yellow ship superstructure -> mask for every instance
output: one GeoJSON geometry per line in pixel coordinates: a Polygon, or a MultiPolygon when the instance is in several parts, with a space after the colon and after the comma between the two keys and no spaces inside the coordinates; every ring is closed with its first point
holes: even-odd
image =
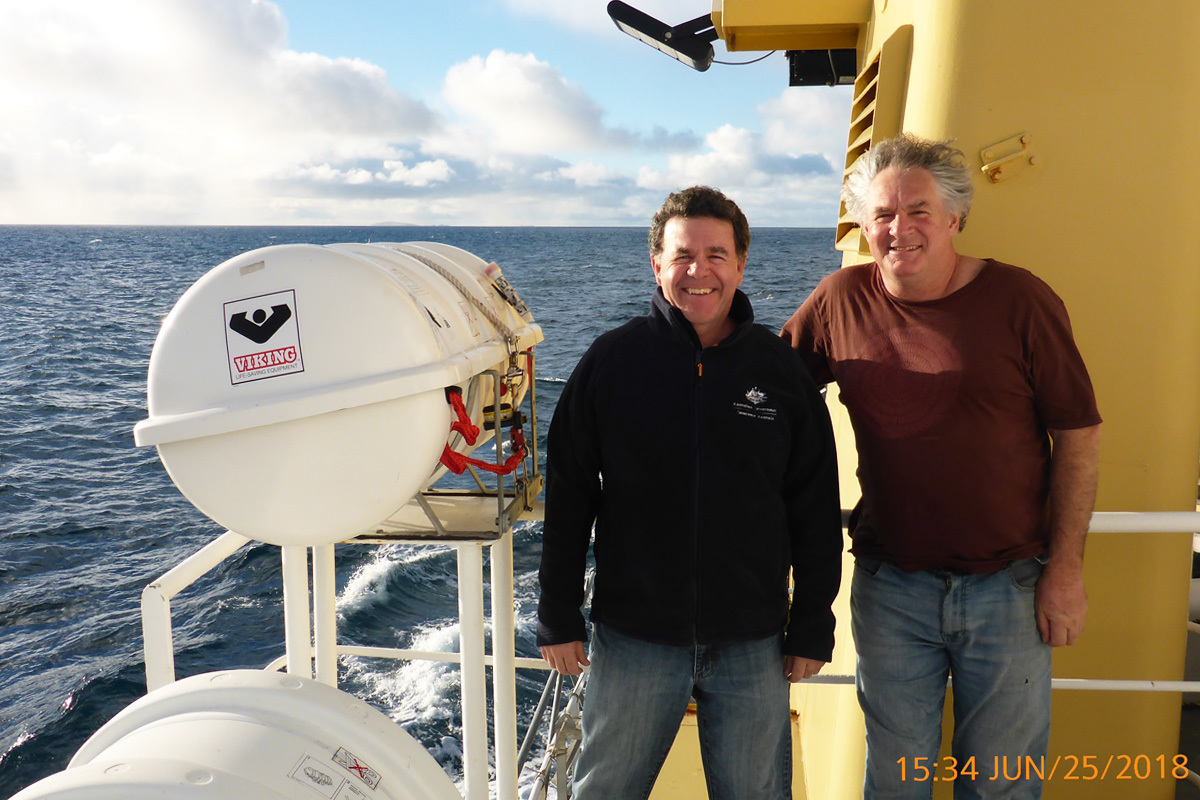
{"type": "MultiPolygon", "coordinates": [[[[975,169],[976,195],[968,226],[955,242],[960,252],[1017,264],[1041,276],[1063,297],[1094,382],[1104,420],[1098,511],[1195,511],[1200,423],[1200,250],[1192,240],[1200,235],[1200,130],[1200,62],[1193,53],[1200,36],[1200,4],[1192,0],[1057,0],[713,0],[712,20],[729,50],[856,50],[857,67],[845,165],[848,169],[870,145],[903,131],[934,139],[953,139],[975,169]]],[[[1085,572],[1090,608],[1086,631],[1075,646],[1054,651],[1055,678],[1179,680],[1183,677],[1191,538],[1187,533],[1093,533],[1088,541],[1085,572]]],[[[1055,690],[1053,724],[1045,798],[1174,798],[1181,697],[1178,693],[1055,690]]],[[[795,688],[795,797],[819,800],[861,797],[863,733],[852,686],[816,685],[795,688]]],[[[686,722],[653,797],[704,797],[691,720],[686,722]]],[[[838,432],[845,508],[857,500],[854,435],[833,390],[829,406],[838,432]]],[[[828,673],[854,674],[848,607],[850,559],[839,603],[838,647],[828,673]]],[[[870,260],[864,241],[843,208],[836,235],[846,265],[870,260]]],[[[951,798],[950,785],[935,784],[934,798],[951,798]]]]}

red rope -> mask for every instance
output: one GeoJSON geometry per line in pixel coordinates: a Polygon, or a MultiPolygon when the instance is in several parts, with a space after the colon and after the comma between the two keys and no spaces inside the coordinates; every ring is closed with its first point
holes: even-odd
{"type": "Polygon", "coordinates": [[[460,454],[452,450],[446,445],[440,460],[450,471],[457,475],[463,474],[469,465],[497,474],[506,475],[512,473],[525,457],[526,453],[523,447],[513,452],[502,465],[483,461],[460,454]]]}
{"type": "Polygon", "coordinates": [[[449,387],[446,391],[447,397],[458,419],[451,424],[451,432],[458,432],[463,436],[468,445],[475,445],[479,432],[479,428],[473,424],[463,402],[461,390],[456,387],[449,387]]]}
{"type": "MultiPolygon", "coordinates": [[[[452,450],[447,442],[439,461],[456,475],[462,475],[470,465],[495,474],[506,475],[512,473],[523,460],[526,454],[524,433],[521,427],[513,426],[510,436],[513,452],[502,465],[478,460],[452,450]]],[[[452,387],[447,390],[447,397],[455,412],[458,420],[451,424],[451,432],[460,432],[469,445],[475,444],[480,429],[472,423],[463,403],[460,389],[452,387]]]]}

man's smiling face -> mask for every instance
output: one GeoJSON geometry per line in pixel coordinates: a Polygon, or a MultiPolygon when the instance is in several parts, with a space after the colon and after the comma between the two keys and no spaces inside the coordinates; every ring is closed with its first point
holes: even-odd
{"type": "Polygon", "coordinates": [[[900,295],[896,287],[910,285],[922,286],[948,282],[954,268],[956,256],[952,241],[959,229],[959,216],[947,212],[934,177],[925,169],[902,170],[890,166],[878,174],[872,182],[865,199],[866,216],[862,226],[872,255],[883,272],[885,283],[893,294],[900,295]]]}
{"type": "Polygon", "coordinates": [[[704,346],[719,342],[733,327],[728,317],[736,290],[742,282],[745,260],[736,253],[734,230],[731,222],[711,217],[672,217],[664,226],[662,251],[651,260],[657,282],[669,303],[680,310],[693,327],[704,346]]]}

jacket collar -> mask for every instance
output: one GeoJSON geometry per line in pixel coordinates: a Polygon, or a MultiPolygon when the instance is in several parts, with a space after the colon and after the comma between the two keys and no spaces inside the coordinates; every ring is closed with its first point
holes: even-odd
{"type": "MultiPolygon", "coordinates": [[[[659,336],[687,343],[695,349],[700,349],[700,342],[692,326],[679,309],[672,306],[666,299],[660,287],[656,287],[648,317],[651,330],[659,336]]],[[[723,345],[732,344],[745,335],[754,320],[753,308],[748,298],[740,289],[736,289],[729,316],[735,322],[735,331],[719,344],[723,345]]]]}

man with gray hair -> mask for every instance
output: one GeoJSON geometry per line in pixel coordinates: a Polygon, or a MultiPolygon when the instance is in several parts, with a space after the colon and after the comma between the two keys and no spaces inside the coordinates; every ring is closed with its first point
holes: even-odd
{"type": "Polygon", "coordinates": [[[957,253],[953,241],[967,218],[973,189],[961,152],[946,144],[903,135],[876,145],[858,161],[843,190],[843,201],[862,229],[875,263],[847,267],[825,278],[784,327],[782,334],[802,356],[818,384],[836,381],[856,434],[862,497],[849,522],[856,565],[851,589],[852,629],[858,655],[857,690],[866,721],[867,757],[864,798],[930,798],[934,779],[955,782],[955,798],[1037,798],[1042,784],[1029,770],[1012,781],[996,766],[1045,756],[1050,724],[1051,646],[1072,645],[1083,628],[1087,605],[1082,576],[1085,535],[1095,497],[1100,420],[1090,379],[1075,343],[1064,304],[1046,284],[1025,269],[957,253]],[[953,675],[953,757],[938,760],[947,675],[953,675]]]}

